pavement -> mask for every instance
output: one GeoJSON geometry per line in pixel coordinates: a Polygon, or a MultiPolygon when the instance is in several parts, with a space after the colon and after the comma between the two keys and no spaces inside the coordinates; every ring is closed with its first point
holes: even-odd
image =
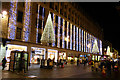
{"type": "Polygon", "coordinates": [[[3,80],[6,79],[11,78],[9,79],[15,78],[13,79],[26,78],[30,78],[28,79],[33,78],[96,78],[94,79],[98,78],[96,79],[105,78],[119,78],[119,76],[120,78],[119,73],[113,73],[112,71],[112,75],[109,77],[103,77],[100,71],[98,72],[93,71],[92,73],[91,68],[91,67],[86,65],[84,68],[84,65],[80,64],[81,65],[77,66],[74,64],[68,64],[63,67],[65,68],[55,67],[52,69],[48,69],[40,68],[40,66],[38,65],[34,65],[36,64],[30,66],[28,71],[25,73],[11,72],[12,71],[3,70],[2,72],[2,76],[3,80]]]}

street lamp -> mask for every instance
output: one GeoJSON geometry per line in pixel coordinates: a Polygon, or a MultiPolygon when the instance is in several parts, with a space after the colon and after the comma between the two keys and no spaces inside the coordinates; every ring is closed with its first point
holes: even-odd
{"type": "Polygon", "coordinates": [[[7,11],[3,11],[2,14],[2,18],[6,17],[7,13],[7,11]]]}

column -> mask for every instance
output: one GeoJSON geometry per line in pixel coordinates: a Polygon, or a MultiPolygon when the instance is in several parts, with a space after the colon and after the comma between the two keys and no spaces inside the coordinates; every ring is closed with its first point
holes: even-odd
{"type": "Polygon", "coordinates": [[[16,33],[15,34],[16,30],[16,26],[17,12],[17,0],[15,1],[12,0],[10,4],[10,8],[11,6],[9,13],[10,13],[9,17],[9,21],[8,32],[8,38],[11,39],[15,39],[16,33]]]}
{"type": "Polygon", "coordinates": [[[23,38],[22,36],[23,39],[21,40],[25,41],[29,41],[29,38],[30,34],[29,36],[30,32],[30,8],[31,4],[30,0],[26,0],[25,5],[25,10],[24,17],[23,30],[23,38]]]}
{"type": "Polygon", "coordinates": [[[58,15],[58,31],[57,38],[58,38],[57,41],[58,39],[57,43],[57,47],[60,48],[60,17],[58,15]]]}

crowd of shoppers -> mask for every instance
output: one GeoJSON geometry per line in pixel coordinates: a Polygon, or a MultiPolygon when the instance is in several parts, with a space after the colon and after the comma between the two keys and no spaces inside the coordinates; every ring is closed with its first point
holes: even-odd
{"type": "Polygon", "coordinates": [[[98,72],[99,71],[104,75],[111,76],[112,70],[114,72],[118,72],[119,71],[118,66],[118,62],[116,61],[115,63],[114,60],[110,59],[106,59],[108,60],[101,61],[97,62],[99,61],[91,61],[91,70],[94,71],[98,72]]]}

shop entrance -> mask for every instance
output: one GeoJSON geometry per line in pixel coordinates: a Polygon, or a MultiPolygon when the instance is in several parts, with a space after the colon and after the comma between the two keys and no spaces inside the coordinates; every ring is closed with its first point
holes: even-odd
{"type": "Polygon", "coordinates": [[[19,71],[22,70],[23,66],[25,70],[28,70],[28,53],[23,51],[11,51],[10,57],[10,61],[9,68],[10,71],[19,70],[19,71]]]}
{"type": "Polygon", "coordinates": [[[45,59],[45,48],[43,48],[31,47],[31,51],[32,49],[31,54],[31,61],[29,61],[33,64],[36,64],[40,63],[40,60],[45,59]]]}

